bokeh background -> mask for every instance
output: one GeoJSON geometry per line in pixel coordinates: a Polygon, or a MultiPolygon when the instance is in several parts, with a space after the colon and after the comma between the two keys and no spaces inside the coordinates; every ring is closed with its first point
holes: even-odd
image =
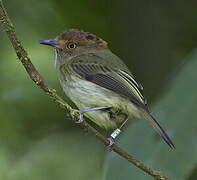
{"type": "MultiPolygon", "coordinates": [[[[53,50],[49,47],[39,45],[37,40],[53,38],[59,33],[69,28],[77,28],[92,32],[109,42],[110,49],[123,59],[142,84],[153,114],[167,131],[176,145],[176,150],[171,150],[156,134],[149,124],[143,120],[127,126],[116,143],[151,167],[163,172],[166,176],[176,180],[197,180],[197,84],[196,80],[197,68],[197,20],[196,1],[170,0],[161,1],[111,0],[41,0],[22,0],[18,1],[8,0],[4,3],[15,26],[17,34],[31,57],[33,62],[46,81],[52,86],[67,100],[60,87],[53,61],[53,50]]],[[[1,42],[0,47],[0,180],[66,180],[131,180],[147,180],[153,179],[112,152],[108,153],[105,148],[95,137],[79,128],[67,117],[66,113],[48,98],[29,78],[21,65],[17,60],[14,52],[4,32],[0,29],[1,42]]]]}

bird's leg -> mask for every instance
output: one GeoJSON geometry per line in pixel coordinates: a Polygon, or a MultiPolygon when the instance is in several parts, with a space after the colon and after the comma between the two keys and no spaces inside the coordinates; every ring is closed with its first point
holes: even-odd
{"type": "Polygon", "coordinates": [[[107,109],[110,107],[96,107],[92,108],[89,108],[81,110],[74,110],[79,113],[79,120],[75,122],[78,123],[82,123],[84,120],[84,116],[83,118],[84,113],[88,112],[102,110],[103,109],[107,109]]]}
{"type": "Polygon", "coordinates": [[[111,151],[111,147],[115,142],[115,138],[120,134],[121,130],[121,129],[125,124],[127,122],[128,118],[126,118],[126,120],[121,124],[119,128],[115,129],[111,134],[110,137],[107,138],[109,142],[109,146],[108,144],[107,148],[110,152],[111,151]]]}

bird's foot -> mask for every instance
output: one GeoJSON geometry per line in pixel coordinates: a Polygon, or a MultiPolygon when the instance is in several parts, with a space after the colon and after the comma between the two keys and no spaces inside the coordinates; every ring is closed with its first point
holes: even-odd
{"type": "Polygon", "coordinates": [[[109,142],[108,146],[107,144],[107,149],[108,151],[112,151],[112,146],[115,142],[115,138],[120,134],[121,130],[118,128],[114,130],[111,134],[109,138],[107,138],[109,142]]]}
{"type": "Polygon", "coordinates": [[[89,108],[81,110],[75,110],[75,112],[79,113],[79,120],[75,121],[76,123],[80,123],[84,122],[84,113],[88,112],[101,110],[104,109],[108,109],[108,107],[95,107],[93,108],[89,108]]]}
{"type": "Polygon", "coordinates": [[[112,145],[115,144],[115,139],[112,139],[114,138],[110,136],[110,137],[107,138],[107,139],[109,142],[110,143],[106,146],[107,150],[107,151],[111,152],[112,150],[112,145]]]}
{"type": "Polygon", "coordinates": [[[83,112],[84,114],[83,110],[75,110],[75,112],[79,113],[79,119],[74,122],[76,123],[80,123],[84,122],[84,119],[83,112]]]}

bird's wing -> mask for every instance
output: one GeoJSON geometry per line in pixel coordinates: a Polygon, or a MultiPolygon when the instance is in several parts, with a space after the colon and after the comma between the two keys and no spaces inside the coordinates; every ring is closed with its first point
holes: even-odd
{"type": "Polygon", "coordinates": [[[136,82],[133,76],[129,72],[124,69],[121,69],[102,57],[99,56],[92,53],[84,55],[78,56],[74,58],[70,61],[69,66],[76,74],[85,79],[100,86],[113,91],[120,95],[125,97],[127,98],[136,105],[146,109],[146,101],[143,95],[142,90],[142,86],[136,82]]]}

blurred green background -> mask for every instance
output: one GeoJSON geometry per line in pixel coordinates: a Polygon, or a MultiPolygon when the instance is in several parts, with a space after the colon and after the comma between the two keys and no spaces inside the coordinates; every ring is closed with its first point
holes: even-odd
{"type": "MultiPolygon", "coordinates": [[[[52,38],[67,28],[77,28],[92,32],[109,42],[110,49],[122,58],[143,85],[153,114],[167,131],[176,145],[176,150],[170,150],[168,146],[162,142],[151,127],[143,120],[127,126],[118,140],[117,144],[150,166],[162,172],[171,179],[180,180],[197,180],[197,84],[196,80],[197,64],[197,53],[195,49],[197,45],[197,20],[196,1],[170,0],[163,1],[105,0],[41,0],[22,0],[18,1],[8,0],[4,2],[15,26],[18,36],[27,50],[33,62],[46,81],[52,86],[67,100],[60,87],[53,61],[53,50],[49,47],[38,45],[38,40],[52,38]]],[[[49,99],[29,78],[20,63],[16,60],[16,56],[1,27],[0,32],[1,39],[0,48],[0,152],[0,180],[66,180],[131,180],[149,180],[153,179],[133,166],[113,152],[109,153],[101,143],[93,136],[79,128],[67,117],[65,112],[49,99]]]]}

